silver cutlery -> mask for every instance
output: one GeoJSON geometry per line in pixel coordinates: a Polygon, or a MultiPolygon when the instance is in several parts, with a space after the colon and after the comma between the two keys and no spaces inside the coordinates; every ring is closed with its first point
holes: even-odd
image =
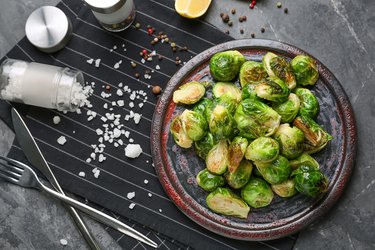
{"type": "Polygon", "coordinates": [[[24,187],[31,188],[35,188],[45,192],[82,211],[89,215],[96,220],[105,224],[119,231],[152,247],[156,248],[157,244],[142,234],[118,220],[108,215],[82,203],[78,201],[53,190],[53,189],[47,187],[41,182],[36,174],[30,167],[23,163],[6,157],[0,156],[0,177],[1,177],[10,182],[18,185],[24,187]]]}

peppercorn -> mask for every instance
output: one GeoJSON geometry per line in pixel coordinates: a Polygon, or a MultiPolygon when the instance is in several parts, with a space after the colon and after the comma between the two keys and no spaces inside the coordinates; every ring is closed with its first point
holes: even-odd
{"type": "Polygon", "coordinates": [[[255,38],[255,33],[251,33],[251,37],[254,38],[255,38]]]}
{"type": "Polygon", "coordinates": [[[181,61],[180,60],[176,60],[175,62],[176,66],[180,65],[181,61]]]}
{"type": "Polygon", "coordinates": [[[172,48],[175,48],[176,47],[176,43],[172,42],[171,45],[172,48]]]}
{"type": "Polygon", "coordinates": [[[131,61],[131,67],[134,68],[138,65],[134,62],[132,61],[131,61]]]}
{"type": "Polygon", "coordinates": [[[141,24],[137,22],[135,25],[135,26],[138,30],[141,26],[141,24]]]}
{"type": "Polygon", "coordinates": [[[175,48],[174,46],[172,49],[173,52],[176,52],[177,50],[176,46],[175,48]]]}
{"type": "Polygon", "coordinates": [[[142,50],[143,55],[147,55],[147,50],[145,49],[142,50]]]}
{"type": "Polygon", "coordinates": [[[233,15],[236,14],[236,9],[233,8],[232,10],[231,8],[231,12],[233,15]]]}
{"type": "Polygon", "coordinates": [[[142,58],[143,56],[143,52],[141,52],[143,51],[139,52],[139,54],[142,58]]]}
{"type": "Polygon", "coordinates": [[[240,29],[240,34],[244,34],[244,30],[242,29],[240,29]]]}
{"type": "Polygon", "coordinates": [[[152,87],[152,90],[153,94],[157,95],[161,93],[161,89],[162,90],[160,86],[156,85],[152,87]]]}
{"type": "Polygon", "coordinates": [[[229,30],[226,30],[225,32],[226,34],[230,34],[229,30]]]}
{"type": "Polygon", "coordinates": [[[161,56],[160,54],[158,57],[158,60],[162,60],[163,58],[162,54],[161,56]]]}
{"type": "Polygon", "coordinates": [[[134,75],[137,79],[141,76],[140,75],[139,73],[135,73],[134,75]]]}
{"type": "Polygon", "coordinates": [[[263,34],[265,32],[265,28],[261,27],[263,28],[260,29],[263,34]]]}
{"type": "Polygon", "coordinates": [[[181,60],[180,59],[178,56],[174,59],[177,61],[181,60]]]}
{"type": "Polygon", "coordinates": [[[164,42],[168,43],[169,42],[169,38],[167,36],[165,39],[164,37],[164,42]]]}
{"type": "Polygon", "coordinates": [[[252,3],[250,3],[249,8],[252,9],[253,9],[255,5],[252,3]]]}
{"type": "Polygon", "coordinates": [[[243,17],[241,15],[238,20],[240,21],[238,22],[243,22],[243,17]]]}
{"type": "Polygon", "coordinates": [[[276,4],[277,8],[281,8],[282,7],[282,3],[281,2],[277,2],[277,6],[276,4]]]}
{"type": "Polygon", "coordinates": [[[105,90],[108,91],[111,89],[111,86],[107,84],[105,87],[105,90]]]}
{"type": "Polygon", "coordinates": [[[233,24],[232,20],[231,22],[230,20],[228,23],[228,27],[229,25],[231,27],[233,24]]]}
{"type": "Polygon", "coordinates": [[[220,13],[220,14],[221,19],[224,15],[224,13],[220,13]]]}
{"type": "Polygon", "coordinates": [[[247,21],[247,16],[242,16],[243,21],[247,21]]]}
{"type": "Polygon", "coordinates": [[[224,23],[228,23],[230,19],[229,15],[225,14],[222,16],[222,19],[224,23]]]}
{"type": "Polygon", "coordinates": [[[152,28],[148,28],[147,31],[148,34],[151,35],[153,34],[154,30],[152,28]]]}
{"type": "Polygon", "coordinates": [[[288,8],[285,8],[284,11],[285,14],[289,13],[288,12],[288,8]]]}

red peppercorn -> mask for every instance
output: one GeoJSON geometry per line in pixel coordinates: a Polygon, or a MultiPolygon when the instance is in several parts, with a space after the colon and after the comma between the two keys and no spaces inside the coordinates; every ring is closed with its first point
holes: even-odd
{"type": "Polygon", "coordinates": [[[143,55],[147,55],[147,50],[145,49],[142,50],[143,55]]]}
{"type": "Polygon", "coordinates": [[[152,35],[154,31],[152,28],[148,28],[147,31],[149,35],[152,35]]]}
{"type": "Polygon", "coordinates": [[[249,8],[252,9],[254,8],[254,4],[252,3],[250,3],[249,8]]]}
{"type": "Polygon", "coordinates": [[[252,0],[251,3],[254,5],[256,5],[256,0],[252,0]]]}

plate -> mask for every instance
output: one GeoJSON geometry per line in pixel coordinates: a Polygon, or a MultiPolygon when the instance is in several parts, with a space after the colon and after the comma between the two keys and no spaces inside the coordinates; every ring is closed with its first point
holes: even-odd
{"type": "Polygon", "coordinates": [[[262,56],[269,51],[288,58],[292,58],[299,54],[309,54],[293,46],[276,41],[257,39],[237,40],[215,46],[201,53],[189,61],[172,77],[159,100],[154,113],[151,137],[152,151],[155,168],[161,183],[167,194],[179,209],[192,220],[211,231],[230,238],[253,241],[277,239],[295,233],[328,211],[341,195],[353,169],[356,149],[356,130],[353,112],[348,98],[339,82],[325,66],[315,58],[320,75],[318,82],[311,89],[316,96],[320,104],[320,112],[317,120],[334,138],[323,150],[313,156],[319,162],[322,170],[329,179],[329,189],[323,196],[312,198],[298,194],[288,199],[276,197],[268,207],[256,209],[252,208],[247,219],[242,219],[217,214],[208,209],[205,200],[208,193],[203,190],[196,184],[195,177],[199,171],[205,167],[204,162],[196,156],[193,149],[182,149],[175,144],[169,131],[171,120],[183,111],[183,107],[175,105],[172,100],[173,91],[183,84],[193,80],[211,80],[208,66],[210,57],[217,52],[233,49],[239,50],[249,60],[261,61],[262,56]]]}

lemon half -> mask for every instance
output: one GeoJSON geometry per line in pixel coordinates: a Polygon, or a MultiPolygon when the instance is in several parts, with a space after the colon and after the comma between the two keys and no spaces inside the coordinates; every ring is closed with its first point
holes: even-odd
{"type": "Polygon", "coordinates": [[[197,18],[205,14],[211,3],[211,0],[176,0],[175,3],[175,10],[182,16],[188,18],[197,18]]]}

